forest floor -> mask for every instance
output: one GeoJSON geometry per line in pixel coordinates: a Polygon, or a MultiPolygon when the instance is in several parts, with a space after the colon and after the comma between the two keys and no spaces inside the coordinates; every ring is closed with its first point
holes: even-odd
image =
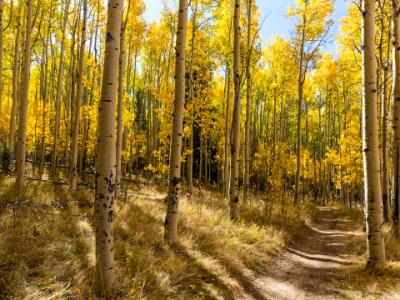
{"type": "MultiPolygon", "coordinates": [[[[388,255],[388,267],[380,273],[369,274],[364,271],[365,255],[365,244],[361,211],[351,211],[340,208],[317,207],[309,199],[294,209],[287,198],[285,205],[271,201],[280,197],[260,195],[253,195],[251,201],[240,206],[241,221],[235,224],[230,221],[228,213],[228,201],[214,191],[196,189],[191,198],[183,197],[180,206],[179,244],[174,247],[167,247],[163,241],[163,221],[165,214],[165,188],[143,182],[126,186],[126,197],[116,203],[116,218],[114,227],[115,255],[118,283],[115,297],[119,299],[362,299],[400,299],[400,244],[392,240],[387,243],[388,255]]],[[[28,181],[25,199],[14,203],[13,178],[0,178],[0,282],[0,299],[90,299],[93,293],[95,256],[94,251],[94,232],[91,218],[93,207],[93,190],[82,189],[72,197],[65,186],[39,181],[28,181]]]]}
{"type": "MultiPolygon", "coordinates": [[[[260,299],[367,299],[400,299],[400,285],[395,278],[400,275],[398,263],[389,263],[388,269],[377,274],[368,274],[363,271],[365,260],[365,234],[362,229],[360,220],[350,219],[348,213],[331,207],[318,207],[319,214],[303,233],[287,245],[286,250],[279,255],[274,262],[267,266],[265,274],[256,279],[259,297],[249,297],[260,299]]],[[[400,249],[396,249],[398,254],[400,249]]]]}

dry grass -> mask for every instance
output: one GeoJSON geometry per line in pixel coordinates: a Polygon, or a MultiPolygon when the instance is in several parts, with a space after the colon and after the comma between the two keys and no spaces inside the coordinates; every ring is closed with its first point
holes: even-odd
{"type": "Polygon", "coordinates": [[[385,240],[386,254],[387,261],[384,270],[365,271],[365,263],[367,258],[365,236],[362,232],[364,219],[363,212],[359,210],[348,211],[349,209],[339,208],[338,211],[340,216],[351,220],[359,234],[354,237],[352,242],[353,258],[357,263],[345,271],[345,281],[337,284],[342,286],[343,293],[347,298],[356,299],[364,298],[367,299],[400,299],[400,286],[399,282],[400,274],[400,241],[393,238],[391,227],[386,223],[383,228],[385,240]]]}
{"type": "MultiPolygon", "coordinates": [[[[234,225],[228,218],[228,203],[215,192],[197,191],[191,199],[183,199],[181,203],[180,242],[175,248],[167,247],[163,242],[163,222],[165,207],[163,200],[165,193],[153,187],[141,186],[129,192],[126,204],[122,201],[116,206],[115,240],[118,281],[117,297],[135,299],[143,298],[154,299],[177,298],[181,299],[232,298],[244,293],[252,293],[249,279],[262,272],[264,266],[274,253],[279,252],[310,216],[311,207],[301,206],[299,210],[287,211],[283,215],[279,205],[269,205],[267,213],[264,203],[256,197],[249,203],[241,207],[242,221],[234,225]]],[[[93,196],[91,191],[82,191],[72,198],[64,187],[41,182],[28,182],[25,201],[13,204],[13,180],[2,178],[0,188],[0,285],[0,298],[21,299],[57,299],[61,298],[86,299],[92,294],[94,270],[94,233],[91,222],[93,196]]]]}

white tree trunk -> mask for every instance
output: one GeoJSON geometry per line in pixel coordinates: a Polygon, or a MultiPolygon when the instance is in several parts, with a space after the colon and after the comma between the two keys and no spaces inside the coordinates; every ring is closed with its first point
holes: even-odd
{"type": "Polygon", "coordinates": [[[231,169],[230,192],[230,216],[233,221],[238,220],[239,216],[239,163],[240,141],[240,0],[235,0],[234,13],[234,44],[233,67],[234,91],[234,107],[232,123],[231,146],[231,169]]]}
{"type": "Polygon", "coordinates": [[[22,71],[20,98],[19,122],[16,147],[16,188],[19,194],[21,193],[24,185],[25,167],[26,145],[26,137],[28,106],[28,101],[30,78],[31,52],[31,44],[32,22],[32,1],[26,1],[26,20],[25,41],[22,68],[21,73],[22,71]]]}
{"type": "Polygon", "coordinates": [[[116,152],[116,179],[115,198],[117,198],[120,192],[121,182],[122,149],[123,131],[123,121],[124,101],[123,96],[124,98],[124,82],[123,80],[124,76],[125,54],[124,49],[125,33],[125,29],[123,24],[122,27],[120,37],[120,51],[119,62],[118,93],[117,116],[117,129],[116,152]]]}
{"type": "Polygon", "coordinates": [[[395,235],[399,238],[400,230],[399,220],[400,216],[400,119],[399,121],[400,115],[400,17],[399,12],[400,8],[400,4],[398,0],[392,0],[393,43],[393,109],[392,116],[393,138],[393,148],[392,152],[393,172],[392,194],[393,214],[393,222],[395,235]]]}
{"type": "Polygon", "coordinates": [[[20,18],[18,17],[17,21],[17,25],[16,38],[14,52],[13,68],[12,91],[12,98],[13,96],[12,108],[10,118],[10,123],[9,136],[8,147],[11,157],[14,157],[15,147],[15,136],[16,118],[18,103],[18,99],[19,77],[19,51],[21,32],[21,27],[20,18]]]}
{"type": "Polygon", "coordinates": [[[77,92],[75,102],[75,109],[74,124],[72,134],[72,153],[70,167],[70,188],[71,192],[75,192],[77,188],[77,179],[78,175],[77,164],[78,158],[79,136],[81,102],[83,93],[83,70],[85,58],[86,29],[87,17],[87,0],[83,0],[83,20],[82,29],[80,50],[79,57],[78,74],[77,83],[77,92]]]}
{"type": "Polygon", "coordinates": [[[181,183],[181,157],[183,126],[183,115],[185,95],[185,80],[186,40],[187,26],[188,4],[187,0],[179,0],[177,37],[176,44],[175,81],[175,99],[173,117],[173,124],[171,137],[169,175],[169,187],[167,199],[167,213],[164,226],[165,226],[165,240],[169,243],[173,244],[177,241],[178,235],[177,231],[178,225],[179,201],[179,191],[181,183]]]}
{"type": "Polygon", "coordinates": [[[364,0],[363,11],[363,108],[363,125],[362,123],[363,143],[364,173],[365,191],[365,204],[366,228],[368,255],[367,267],[375,268],[384,266],[385,261],[385,256],[384,239],[382,230],[383,220],[383,214],[379,158],[378,139],[377,88],[377,63],[375,53],[375,0],[364,0]]]}
{"type": "Polygon", "coordinates": [[[251,99],[251,75],[250,71],[251,55],[251,30],[252,22],[251,24],[252,12],[252,0],[248,0],[248,18],[247,41],[247,47],[248,55],[247,59],[248,59],[246,67],[247,95],[246,112],[245,135],[245,163],[244,186],[244,201],[246,201],[248,197],[249,184],[250,176],[250,123],[251,111],[250,113],[251,105],[250,107],[251,99]]]}
{"type": "Polygon", "coordinates": [[[70,0],[66,0],[64,11],[64,17],[62,27],[62,34],[59,65],[57,84],[56,101],[55,105],[56,115],[55,124],[53,152],[52,171],[54,177],[56,174],[56,166],[58,158],[58,141],[60,130],[61,108],[61,101],[62,89],[64,66],[65,40],[66,27],[67,25],[70,0]]]}
{"type": "Polygon", "coordinates": [[[96,185],[95,202],[94,219],[96,231],[96,255],[97,261],[96,268],[97,288],[100,295],[107,297],[113,291],[115,278],[114,263],[113,227],[114,215],[114,208],[116,160],[115,121],[117,90],[118,66],[120,52],[120,36],[122,12],[123,0],[110,0],[108,7],[107,27],[105,41],[105,50],[103,76],[100,103],[99,101],[98,132],[96,151],[96,185]]]}

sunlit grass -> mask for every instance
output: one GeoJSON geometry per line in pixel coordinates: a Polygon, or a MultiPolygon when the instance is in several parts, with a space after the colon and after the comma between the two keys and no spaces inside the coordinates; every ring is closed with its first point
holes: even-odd
{"type": "MultiPolygon", "coordinates": [[[[116,297],[135,299],[144,298],[153,299],[176,298],[188,299],[217,298],[224,299],[250,292],[251,284],[247,277],[256,276],[261,272],[274,254],[282,250],[288,240],[300,231],[313,212],[312,206],[300,205],[295,209],[286,209],[284,215],[278,203],[271,204],[266,210],[262,200],[254,195],[251,202],[241,205],[241,221],[232,224],[228,212],[228,202],[215,192],[197,190],[190,199],[182,198],[180,210],[179,244],[174,247],[166,246],[163,240],[163,223],[165,214],[164,191],[152,186],[135,187],[131,186],[126,201],[122,200],[116,203],[115,242],[115,253],[118,282],[116,297]]],[[[3,205],[0,214],[0,256],[6,258],[0,262],[0,298],[11,298],[15,299],[62,298],[87,299],[93,291],[95,257],[94,248],[94,233],[91,223],[93,191],[83,190],[71,197],[66,187],[43,182],[28,182],[24,202],[19,204],[18,209],[13,209],[13,179],[3,179],[0,190],[0,200],[3,205]]]]}

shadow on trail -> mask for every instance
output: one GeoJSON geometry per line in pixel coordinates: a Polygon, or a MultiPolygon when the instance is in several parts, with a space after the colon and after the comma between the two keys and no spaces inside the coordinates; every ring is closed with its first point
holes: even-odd
{"type": "Polygon", "coordinates": [[[298,256],[308,260],[312,260],[322,262],[332,263],[337,264],[346,265],[350,265],[354,264],[352,262],[341,259],[337,256],[325,255],[321,253],[322,254],[315,254],[305,253],[298,250],[296,250],[292,248],[287,248],[286,251],[296,256],[298,256]]]}
{"type": "Polygon", "coordinates": [[[351,224],[346,220],[336,217],[335,211],[329,208],[319,207],[320,214],[315,224],[308,226],[304,233],[291,243],[284,253],[283,252],[269,268],[267,273],[260,280],[260,285],[268,296],[278,299],[310,298],[315,299],[335,299],[339,298],[344,299],[348,298],[339,285],[345,281],[345,275],[343,271],[356,264],[351,259],[351,247],[353,239],[356,235],[353,231],[349,231],[351,224]]]}

